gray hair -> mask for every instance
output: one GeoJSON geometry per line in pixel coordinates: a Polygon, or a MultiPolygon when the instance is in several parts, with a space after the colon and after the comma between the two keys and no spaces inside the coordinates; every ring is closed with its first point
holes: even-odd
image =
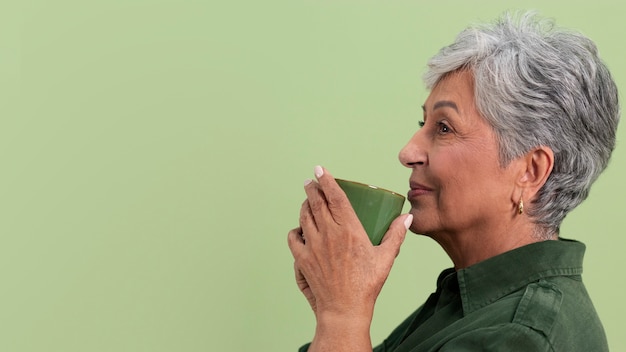
{"type": "Polygon", "coordinates": [[[460,33],[453,44],[444,48],[428,62],[428,70],[423,78],[429,90],[449,73],[465,69],[472,72],[475,82],[475,98],[478,111],[492,127],[498,137],[500,162],[504,166],[537,146],[549,146],[554,151],[554,166],[551,174],[527,211],[539,229],[538,235],[546,239],[558,232],[560,225],[567,214],[587,197],[592,184],[608,164],[615,142],[620,113],[617,89],[608,69],[598,56],[596,45],[580,33],[555,29],[553,21],[538,18],[533,12],[518,14],[506,13],[492,25],[471,27],[460,33]]]}

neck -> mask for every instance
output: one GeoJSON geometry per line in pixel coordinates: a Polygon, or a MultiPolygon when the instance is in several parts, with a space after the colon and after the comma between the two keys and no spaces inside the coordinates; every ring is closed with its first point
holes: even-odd
{"type": "Polygon", "coordinates": [[[456,270],[465,268],[487,259],[523,246],[548,239],[556,239],[556,235],[546,239],[537,235],[537,230],[536,225],[527,220],[518,220],[510,223],[504,226],[498,226],[489,230],[482,229],[478,231],[445,232],[429,235],[441,245],[453,262],[456,270]]]}

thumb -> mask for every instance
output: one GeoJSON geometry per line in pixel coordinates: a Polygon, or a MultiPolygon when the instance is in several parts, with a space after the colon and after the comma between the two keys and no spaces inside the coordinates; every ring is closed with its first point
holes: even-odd
{"type": "Polygon", "coordinates": [[[382,240],[379,246],[386,254],[388,253],[392,258],[396,258],[399,253],[400,247],[405,239],[406,233],[412,222],[413,218],[413,214],[406,214],[396,218],[391,224],[388,230],[382,240]]]}

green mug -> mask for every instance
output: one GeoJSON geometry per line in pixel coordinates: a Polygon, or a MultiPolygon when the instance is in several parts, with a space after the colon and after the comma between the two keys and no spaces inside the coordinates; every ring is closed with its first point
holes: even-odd
{"type": "Polygon", "coordinates": [[[401,213],[405,199],[405,197],[397,193],[381,188],[357,182],[340,179],[336,179],[338,184],[346,194],[356,214],[369,237],[373,245],[379,245],[393,220],[398,217],[401,213]]]}

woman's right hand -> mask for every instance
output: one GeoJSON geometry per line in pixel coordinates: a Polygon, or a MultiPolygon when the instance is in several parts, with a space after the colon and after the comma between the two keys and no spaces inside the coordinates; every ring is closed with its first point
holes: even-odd
{"type": "MultiPolygon", "coordinates": [[[[303,294],[309,303],[315,315],[317,310],[316,300],[314,295],[308,283],[301,270],[298,268],[297,263],[294,263],[294,269],[296,281],[297,285],[299,289],[303,294]]],[[[295,235],[300,236],[302,233],[301,228],[296,228],[290,232],[289,236],[292,236],[291,232],[295,231],[295,235]]]]}

